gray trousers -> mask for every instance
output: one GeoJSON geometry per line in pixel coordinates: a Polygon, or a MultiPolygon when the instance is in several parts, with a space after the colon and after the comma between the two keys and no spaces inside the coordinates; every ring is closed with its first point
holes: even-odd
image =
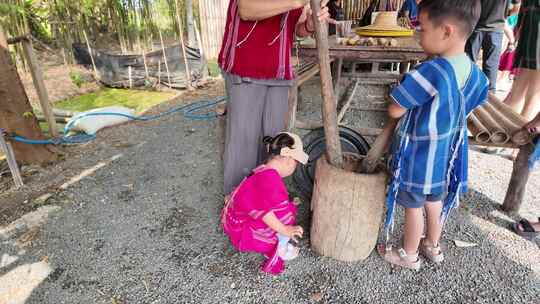
{"type": "Polygon", "coordinates": [[[271,80],[247,80],[231,74],[223,73],[224,77],[228,100],[227,107],[227,114],[226,135],[224,153],[224,193],[228,194],[256,167],[264,162],[267,157],[262,140],[264,136],[274,136],[280,132],[285,131],[288,106],[289,81],[271,80]]]}

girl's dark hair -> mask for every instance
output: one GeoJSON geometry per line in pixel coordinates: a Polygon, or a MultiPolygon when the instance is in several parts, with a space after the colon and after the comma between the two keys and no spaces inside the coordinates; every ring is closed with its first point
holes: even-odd
{"type": "Polygon", "coordinates": [[[481,11],[481,7],[480,0],[424,0],[420,2],[419,7],[420,12],[426,12],[430,21],[436,25],[440,25],[444,21],[451,19],[453,23],[454,23],[460,27],[465,38],[468,38],[476,26],[480,17],[481,11]]]}
{"type": "Polygon", "coordinates": [[[292,148],[294,144],[294,139],[289,135],[285,133],[281,133],[274,137],[269,136],[265,136],[263,139],[263,143],[265,144],[269,156],[275,156],[280,155],[281,149],[285,147],[287,147],[292,148]]]}

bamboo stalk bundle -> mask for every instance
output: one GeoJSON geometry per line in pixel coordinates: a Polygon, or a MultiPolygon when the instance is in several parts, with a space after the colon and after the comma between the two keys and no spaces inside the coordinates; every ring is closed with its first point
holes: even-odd
{"type": "Polygon", "coordinates": [[[511,137],[511,141],[515,144],[519,146],[527,144],[531,142],[534,136],[527,131],[522,128],[527,124],[527,120],[523,117],[517,113],[513,111],[513,109],[499,100],[494,94],[490,94],[489,99],[489,104],[492,109],[498,111],[504,117],[503,120],[504,122],[512,127],[512,133],[508,133],[511,137]]]}
{"type": "Polygon", "coordinates": [[[482,123],[477,117],[474,113],[471,113],[468,118],[467,123],[468,128],[471,132],[473,134],[473,138],[479,143],[489,143],[491,138],[491,134],[487,128],[482,123]]]}
{"type": "Polygon", "coordinates": [[[475,108],[474,113],[482,123],[491,133],[491,142],[497,144],[502,144],[507,143],[510,139],[510,135],[506,133],[504,129],[491,115],[483,106],[475,108]]]}

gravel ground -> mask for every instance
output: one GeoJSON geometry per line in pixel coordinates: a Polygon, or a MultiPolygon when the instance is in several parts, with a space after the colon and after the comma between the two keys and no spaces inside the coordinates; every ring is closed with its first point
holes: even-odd
{"type": "MultiPolygon", "coordinates": [[[[99,165],[91,174],[65,191],[57,193],[47,203],[62,208],[49,214],[51,218],[31,237],[21,232],[12,237],[0,231],[1,250],[0,283],[21,267],[46,263],[49,268],[34,285],[28,295],[13,289],[8,296],[0,297],[8,303],[424,303],[540,303],[540,241],[528,242],[509,231],[508,227],[516,218],[511,218],[498,211],[512,170],[511,162],[501,157],[470,152],[470,192],[445,227],[443,243],[447,260],[438,267],[427,263],[419,272],[392,268],[374,253],[362,263],[344,263],[319,256],[309,248],[309,233],[301,242],[301,257],[289,263],[283,275],[275,277],[258,272],[262,258],[254,254],[240,254],[229,245],[219,226],[219,215],[222,203],[222,180],[216,133],[216,121],[191,121],[179,116],[172,116],[159,121],[127,124],[101,133],[99,139],[79,161],[79,172],[99,165]],[[476,247],[462,248],[455,246],[453,239],[476,243],[476,247]]],[[[539,171],[531,175],[522,213],[531,218],[540,214],[537,190],[540,185],[539,171]]],[[[309,202],[303,202],[298,220],[305,228],[309,228],[309,202]]],[[[304,92],[312,106],[317,104],[317,91],[308,88],[304,92]]],[[[31,277],[28,273],[16,279],[23,282],[31,277]]],[[[296,195],[291,184],[291,194],[296,195]]]]}

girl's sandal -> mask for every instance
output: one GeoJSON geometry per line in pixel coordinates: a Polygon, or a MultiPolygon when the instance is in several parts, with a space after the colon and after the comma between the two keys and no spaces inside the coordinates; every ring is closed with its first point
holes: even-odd
{"type": "Polygon", "coordinates": [[[391,246],[386,246],[383,244],[377,246],[377,250],[378,252],[384,260],[394,265],[414,270],[420,270],[421,262],[418,257],[418,253],[412,255],[408,255],[403,248],[396,249],[391,246]]]}
{"type": "Polygon", "coordinates": [[[434,246],[434,245],[430,243],[428,245],[428,241],[424,238],[421,242],[420,249],[421,253],[424,257],[437,264],[443,262],[444,258],[443,252],[442,251],[440,245],[434,246]]]}
{"type": "Polygon", "coordinates": [[[299,248],[289,243],[288,243],[286,247],[287,248],[279,248],[278,251],[278,256],[285,261],[289,261],[294,259],[298,257],[299,253],[299,248]]]}

